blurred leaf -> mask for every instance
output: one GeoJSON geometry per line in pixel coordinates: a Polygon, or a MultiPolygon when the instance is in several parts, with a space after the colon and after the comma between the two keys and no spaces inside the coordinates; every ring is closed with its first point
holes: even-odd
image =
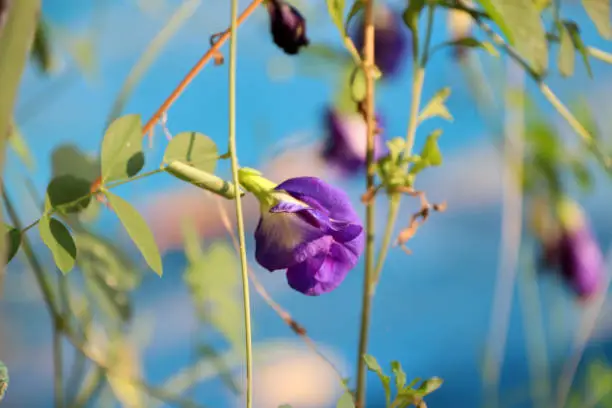
{"type": "Polygon", "coordinates": [[[590,401],[600,401],[605,397],[612,392],[612,371],[610,367],[602,361],[597,361],[597,360],[589,365],[586,377],[587,377],[588,396],[590,401]]]}
{"type": "Polygon", "coordinates": [[[587,166],[582,161],[578,160],[573,160],[571,163],[571,169],[578,185],[583,191],[588,192],[592,190],[594,181],[592,176],[587,166]]]}
{"type": "Polygon", "coordinates": [[[350,23],[355,16],[363,9],[365,5],[365,1],[363,0],[354,0],[353,4],[350,9],[345,21],[344,30],[345,33],[348,32],[350,23]]]}
{"type": "Polygon", "coordinates": [[[47,194],[50,206],[60,212],[71,213],[78,212],[87,208],[91,200],[90,189],[91,185],[87,180],[75,177],[71,175],[62,175],[52,179],[47,188],[47,194]]]}
{"type": "Polygon", "coordinates": [[[472,37],[465,37],[455,40],[446,42],[436,47],[436,48],[440,48],[448,46],[453,47],[481,48],[494,57],[499,57],[499,52],[490,42],[484,41],[480,41],[472,37]]]}
{"type": "Polygon", "coordinates": [[[441,129],[437,129],[428,136],[420,154],[420,159],[413,164],[410,169],[410,174],[417,174],[426,167],[434,166],[438,166],[442,164],[442,155],[438,145],[438,140],[442,133],[441,129]]]}
{"type": "Polygon", "coordinates": [[[189,263],[194,263],[198,261],[203,256],[203,252],[201,248],[200,243],[199,237],[195,225],[188,217],[184,217],[182,221],[182,232],[185,252],[187,259],[189,263]]]}
{"type": "Polygon", "coordinates": [[[423,396],[427,395],[435,391],[440,388],[443,383],[442,379],[438,377],[432,377],[432,378],[425,380],[418,389],[419,393],[423,396]]]}
{"type": "Polygon", "coordinates": [[[354,105],[356,101],[363,101],[366,96],[366,78],[364,70],[356,66],[354,73],[352,77],[351,88],[351,93],[353,104],[354,105]]]}
{"type": "Polygon", "coordinates": [[[0,402],[2,401],[5,396],[9,383],[9,375],[7,366],[1,361],[0,362],[0,402]]]}
{"type": "Polygon", "coordinates": [[[13,122],[11,125],[11,130],[8,137],[9,145],[28,169],[33,171],[34,167],[34,160],[32,156],[31,151],[25,139],[16,124],[13,122]]]}
{"type": "Polygon", "coordinates": [[[209,137],[197,132],[182,132],[172,138],[167,147],[164,154],[164,162],[169,163],[173,161],[179,161],[206,172],[210,173],[214,173],[217,160],[219,156],[216,144],[209,137]]]}
{"type": "Polygon", "coordinates": [[[588,74],[592,78],[593,76],[589,58],[591,57],[586,46],[583,42],[581,37],[579,28],[577,24],[571,21],[564,21],[563,24],[565,28],[569,34],[572,41],[573,46],[580,54],[582,58],[588,74]]]}
{"type": "Polygon", "coordinates": [[[343,17],[345,5],[345,0],[326,0],[328,11],[331,18],[334,23],[337,27],[343,37],[345,35],[344,28],[344,17],[343,17]]]}
{"type": "Polygon", "coordinates": [[[582,4],[591,20],[595,25],[600,35],[604,38],[608,40],[612,39],[612,28],[610,20],[611,7],[610,6],[610,0],[582,0],[582,4]]]}
{"type": "Polygon", "coordinates": [[[40,19],[38,22],[35,34],[34,41],[32,45],[31,54],[36,64],[43,73],[49,73],[54,69],[55,61],[51,47],[50,32],[48,24],[44,19],[40,19]]]}
{"type": "Polygon", "coordinates": [[[404,387],[406,380],[406,375],[402,368],[401,363],[397,361],[392,361],[391,364],[391,368],[393,375],[394,373],[395,380],[395,384],[398,390],[402,389],[404,387]]]}
{"type": "Polygon", "coordinates": [[[390,377],[384,374],[381,367],[373,356],[365,354],[363,357],[364,362],[366,365],[369,371],[375,372],[378,376],[383,386],[385,393],[386,403],[388,407],[391,398],[391,394],[390,381],[391,381],[390,377]]]}
{"type": "Polygon", "coordinates": [[[345,392],[339,399],[336,405],[336,408],[355,408],[355,406],[352,395],[348,392],[345,392]]]}
{"type": "Polygon", "coordinates": [[[91,38],[80,36],[75,36],[74,34],[70,37],[71,39],[69,48],[71,51],[72,56],[81,72],[91,75],[95,73],[97,65],[97,59],[95,54],[96,46],[91,38]]]}
{"type": "Polygon", "coordinates": [[[421,122],[429,118],[436,117],[440,117],[446,120],[450,121],[454,120],[452,116],[445,105],[446,100],[447,100],[451,93],[451,89],[449,87],[445,87],[437,92],[419,114],[418,121],[421,122]]]}
{"type": "Polygon", "coordinates": [[[142,127],[140,115],[130,114],[121,117],[112,122],[107,129],[102,142],[101,155],[101,169],[102,181],[105,182],[129,178],[135,175],[141,170],[144,165],[144,156],[142,150],[142,127]]]}
{"type": "Polygon", "coordinates": [[[53,256],[55,263],[62,273],[67,274],[74,266],[77,254],[77,249],[74,241],[68,229],[58,220],[47,215],[40,218],[39,227],[40,235],[44,243],[50,250],[53,256]]]}
{"type": "Polygon", "coordinates": [[[53,177],[68,175],[74,176],[87,181],[89,185],[94,182],[100,175],[100,163],[97,158],[84,153],[77,147],[71,144],[59,145],[54,149],[51,158],[52,173],[53,177]]]}
{"type": "Polygon", "coordinates": [[[145,407],[144,397],[138,384],[133,380],[140,377],[140,366],[136,352],[136,348],[121,339],[111,350],[112,356],[112,371],[107,372],[107,378],[110,386],[113,392],[123,407],[130,408],[140,408],[145,407]]]}
{"type": "Polygon", "coordinates": [[[560,34],[560,45],[558,57],[558,64],[559,70],[562,76],[567,77],[573,75],[574,71],[575,50],[573,42],[569,31],[565,25],[560,23],[558,27],[560,34]]]}
{"type": "Polygon", "coordinates": [[[225,360],[225,356],[221,355],[212,347],[208,345],[200,345],[197,350],[201,356],[206,359],[210,359],[216,367],[219,376],[223,382],[233,394],[238,395],[242,392],[238,384],[236,384],[232,375],[232,367],[225,360]]]}
{"type": "Polygon", "coordinates": [[[513,23],[506,20],[506,16],[502,10],[497,6],[497,2],[494,0],[477,0],[483,9],[495,23],[505,37],[510,45],[515,45],[515,35],[509,26],[513,23]]]}
{"type": "Polygon", "coordinates": [[[515,42],[515,46],[519,54],[525,58],[535,73],[540,75],[544,74],[548,66],[548,46],[545,29],[539,12],[532,0],[491,0],[495,7],[503,17],[513,35],[515,42]]]}
{"type": "Polygon", "coordinates": [[[152,270],[161,277],[163,272],[161,257],[152,233],[145,221],[135,208],[134,208],[126,201],[120,197],[109,192],[105,191],[104,193],[113,209],[126,230],[131,239],[141,252],[145,260],[152,270]]]}
{"type": "MultiPolygon", "coordinates": [[[[404,11],[402,16],[405,24],[411,31],[413,35],[418,41],[418,20],[421,12],[425,5],[425,0],[411,0],[408,5],[404,11]]],[[[413,50],[416,54],[419,50],[413,50]]]]}
{"type": "Polygon", "coordinates": [[[396,162],[402,152],[404,151],[406,143],[405,138],[401,137],[396,137],[391,140],[386,142],[386,144],[389,150],[389,154],[394,162],[396,162]]]}
{"type": "Polygon", "coordinates": [[[5,235],[5,242],[7,246],[6,255],[6,263],[8,264],[18,251],[21,244],[21,235],[20,231],[9,225],[3,223],[5,231],[4,233],[5,235]]]}

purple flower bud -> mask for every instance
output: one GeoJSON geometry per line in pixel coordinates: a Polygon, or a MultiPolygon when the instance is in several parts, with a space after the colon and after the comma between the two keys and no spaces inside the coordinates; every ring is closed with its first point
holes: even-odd
{"type": "Polygon", "coordinates": [[[300,47],[309,45],[309,41],[306,35],[306,24],[305,20],[296,8],[292,6],[283,0],[268,0],[267,7],[270,17],[270,28],[273,38],[275,44],[285,51],[285,53],[292,55],[298,53],[300,47]]]}
{"type": "MultiPolygon", "coordinates": [[[[402,68],[402,63],[405,58],[408,47],[407,38],[407,30],[400,15],[387,7],[382,6],[376,9],[375,19],[374,23],[375,27],[375,63],[384,75],[389,76],[396,74],[402,68]]],[[[362,17],[357,26],[357,30],[353,36],[353,40],[357,48],[361,50],[364,45],[364,20],[362,17]]]]}
{"type": "MultiPolygon", "coordinates": [[[[361,115],[357,113],[351,114],[343,114],[332,108],[327,108],[325,115],[325,125],[327,132],[327,136],[324,149],[322,153],[323,157],[333,166],[337,167],[343,172],[347,174],[354,174],[365,168],[366,160],[367,138],[367,126],[365,121],[361,115]]],[[[375,138],[374,152],[376,160],[386,154],[386,150],[381,140],[380,133],[375,138]]],[[[380,124],[380,118],[377,114],[377,123],[380,124]]]]}
{"type": "Polygon", "coordinates": [[[269,193],[275,200],[260,199],[262,210],[261,218],[255,232],[255,257],[259,264],[270,271],[287,269],[288,284],[297,291],[313,297],[331,291],[340,285],[348,273],[356,264],[363,250],[364,240],[363,227],[346,194],[342,191],[314,177],[299,177],[286,180],[269,193]]]}
{"type": "Polygon", "coordinates": [[[578,296],[582,298],[587,298],[597,293],[602,286],[604,279],[604,262],[603,255],[593,235],[589,224],[578,205],[569,201],[563,201],[559,207],[559,218],[561,226],[561,233],[556,245],[549,247],[550,254],[554,256],[559,265],[562,277],[569,283],[578,296]]]}

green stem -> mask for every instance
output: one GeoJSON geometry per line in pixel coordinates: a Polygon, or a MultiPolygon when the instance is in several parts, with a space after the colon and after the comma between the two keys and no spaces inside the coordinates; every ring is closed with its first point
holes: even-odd
{"type": "Polygon", "coordinates": [[[401,200],[401,195],[396,193],[389,198],[389,209],[381,247],[377,256],[376,265],[373,280],[373,284],[371,288],[372,295],[374,295],[376,287],[379,281],[382,270],[390,247],[394,229],[398,214],[401,200]]]}
{"type": "Polygon", "coordinates": [[[119,180],[111,182],[105,185],[105,188],[109,189],[134,181],[154,175],[166,171],[165,167],[160,167],[160,168],[139,174],[130,178],[126,179],[119,180]]]}
{"type": "MultiPolygon", "coordinates": [[[[240,194],[236,194],[235,199],[235,203],[238,235],[240,248],[241,276],[243,291],[244,323],[245,329],[246,373],[246,408],[252,408],[252,349],[251,328],[250,301],[247,258],[246,253],[246,248],[245,231],[241,198],[240,194]]],[[[228,149],[231,155],[231,169],[233,182],[235,186],[239,186],[238,167],[238,161],[236,145],[236,85],[237,35],[237,18],[238,0],[231,0],[231,17],[229,63],[229,112],[228,125],[229,129],[228,142],[228,149]]]]}
{"type": "MultiPolygon", "coordinates": [[[[365,408],[366,388],[366,377],[367,371],[363,358],[368,350],[368,341],[372,307],[372,293],[371,289],[373,285],[375,255],[374,251],[375,209],[375,196],[366,203],[366,216],[365,229],[366,237],[364,282],[363,286],[361,319],[357,361],[357,392],[356,407],[365,408]]],[[[363,67],[365,71],[366,81],[365,116],[367,127],[367,140],[366,161],[367,165],[366,184],[366,191],[370,191],[374,186],[375,175],[374,142],[376,126],[375,117],[375,83],[372,70],[375,65],[374,54],[374,39],[375,35],[374,24],[374,0],[368,0],[365,4],[364,45],[363,53],[364,57],[363,67]]]]}
{"type": "Polygon", "coordinates": [[[63,373],[62,331],[62,319],[53,318],[53,339],[52,337],[53,348],[54,381],[54,399],[56,408],[64,408],[63,373]]]}

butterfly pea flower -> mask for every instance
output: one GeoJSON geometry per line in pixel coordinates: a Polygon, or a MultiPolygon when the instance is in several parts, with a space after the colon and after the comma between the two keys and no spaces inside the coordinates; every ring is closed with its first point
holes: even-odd
{"type": "Polygon", "coordinates": [[[300,48],[309,44],[309,40],[306,36],[306,22],[304,18],[297,9],[283,0],[267,0],[267,7],[270,17],[270,29],[274,43],[288,54],[292,55],[297,54],[300,48]]]}
{"type": "MultiPolygon", "coordinates": [[[[408,49],[407,29],[400,15],[393,10],[385,6],[376,7],[374,21],[375,37],[374,41],[375,63],[384,75],[389,76],[396,74],[401,69],[403,61],[406,57],[408,49]]],[[[362,49],[364,45],[364,19],[362,18],[357,25],[357,29],[353,36],[353,40],[355,45],[358,49],[362,49]]]]}
{"type": "MultiPolygon", "coordinates": [[[[325,127],[327,131],[327,135],[322,155],[329,165],[338,169],[345,174],[354,174],[365,168],[366,162],[367,140],[367,125],[361,114],[355,113],[343,113],[336,109],[332,108],[328,108],[325,113],[325,127]]],[[[375,135],[374,155],[376,160],[385,155],[385,147],[381,139],[381,134],[375,135]]],[[[377,116],[377,124],[380,124],[380,117],[377,116]]]]}
{"type": "Polygon", "coordinates": [[[579,205],[564,198],[558,205],[557,211],[559,224],[557,233],[553,235],[544,241],[544,250],[548,266],[557,266],[562,277],[580,298],[588,298],[597,293],[602,287],[605,275],[603,254],[593,234],[587,219],[579,205]]]}
{"type": "Polygon", "coordinates": [[[363,250],[364,242],[363,225],[352,207],[348,196],[341,190],[313,177],[300,177],[288,179],[277,185],[249,169],[241,169],[240,176],[241,185],[256,196],[260,203],[261,217],[254,234],[255,242],[255,258],[260,265],[270,271],[285,270],[289,286],[298,292],[311,296],[316,296],[332,291],[340,285],[350,270],[354,268],[363,250]]]}

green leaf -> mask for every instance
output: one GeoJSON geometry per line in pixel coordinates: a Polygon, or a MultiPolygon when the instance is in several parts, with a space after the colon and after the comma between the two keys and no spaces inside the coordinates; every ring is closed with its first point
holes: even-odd
{"type": "Polygon", "coordinates": [[[440,45],[439,47],[451,46],[452,47],[482,48],[484,50],[494,57],[499,57],[499,52],[490,42],[484,41],[480,41],[472,37],[465,37],[455,40],[446,42],[440,45]]]}
{"type": "Polygon", "coordinates": [[[396,137],[386,142],[389,152],[392,161],[396,162],[402,152],[404,151],[406,143],[405,139],[402,137],[396,137]]]}
{"type": "Polygon", "coordinates": [[[100,177],[100,163],[98,158],[84,153],[77,147],[71,144],[66,144],[57,147],[53,152],[51,158],[51,163],[53,177],[68,175],[74,176],[85,180],[90,184],[100,177]]]}
{"type": "Polygon", "coordinates": [[[68,229],[58,220],[47,215],[40,218],[39,227],[39,232],[42,239],[45,244],[50,250],[53,256],[55,262],[60,271],[65,274],[69,272],[74,266],[77,254],[77,250],[76,245],[68,229]]]}
{"type": "Polygon", "coordinates": [[[443,383],[442,379],[438,377],[432,377],[432,378],[425,380],[418,389],[419,393],[423,396],[427,395],[435,391],[440,388],[443,383]]]}
{"type": "MultiPolygon", "coordinates": [[[[425,0],[410,0],[409,4],[404,11],[402,16],[404,21],[406,25],[412,32],[416,39],[418,39],[418,22],[420,14],[423,9],[425,5],[425,0]]],[[[413,52],[418,52],[418,50],[413,50],[413,52]]]]}
{"type": "Polygon", "coordinates": [[[514,34],[507,23],[505,19],[505,13],[501,12],[494,2],[496,0],[477,0],[477,1],[488,15],[492,19],[502,32],[506,39],[510,45],[514,45],[515,41],[514,34]]]}
{"type": "Polygon", "coordinates": [[[219,156],[216,144],[209,137],[197,132],[182,132],[173,137],[166,149],[164,155],[164,162],[169,163],[173,161],[180,161],[193,167],[210,173],[214,173],[217,161],[219,156]]]}
{"type": "Polygon", "coordinates": [[[388,406],[391,398],[390,377],[384,374],[381,367],[373,356],[365,354],[363,357],[365,363],[369,371],[375,372],[378,376],[384,388],[386,401],[388,406]]]}
{"type": "Polygon", "coordinates": [[[591,20],[592,20],[601,36],[606,39],[612,39],[612,28],[610,20],[611,9],[610,0],[582,0],[582,4],[591,20]]]}
{"type": "Polygon", "coordinates": [[[577,24],[573,22],[569,21],[564,21],[563,24],[568,31],[570,35],[574,48],[580,53],[584,64],[587,70],[589,77],[593,77],[592,71],[590,63],[590,55],[586,46],[582,40],[579,28],[577,24]]]}
{"type": "Polygon", "coordinates": [[[351,86],[351,93],[353,101],[363,101],[366,96],[366,76],[364,70],[356,66],[352,77],[351,86]]]}
{"type": "Polygon", "coordinates": [[[44,73],[50,73],[55,68],[56,64],[51,45],[49,26],[43,18],[38,23],[31,51],[31,56],[40,70],[44,73]]]}
{"type": "Polygon", "coordinates": [[[431,99],[419,115],[418,120],[420,122],[432,117],[440,117],[446,120],[450,121],[454,120],[452,116],[445,105],[446,100],[451,95],[451,90],[449,87],[445,87],[437,92],[431,99]]]}
{"type": "Polygon", "coordinates": [[[111,123],[106,132],[102,141],[101,158],[101,171],[103,184],[105,182],[129,178],[135,175],[141,170],[144,165],[144,156],[142,150],[142,128],[140,115],[131,114],[120,117],[111,123]]]}
{"type": "Polygon", "coordinates": [[[355,406],[352,395],[348,392],[345,392],[339,399],[336,405],[336,408],[355,408],[355,406]]]}
{"type": "Polygon", "coordinates": [[[329,14],[332,20],[344,38],[345,33],[344,28],[344,17],[343,17],[345,5],[345,0],[326,0],[329,14]]]}
{"type": "Polygon", "coordinates": [[[51,208],[55,209],[63,213],[72,213],[84,210],[89,204],[91,200],[90,190],[91,184],[87,180],[69,175],[62,175],[52,179],[47,188],[47,195],[51,208]]]}
{"type": "Polygon", "coordinates": [[[514,38],[516,49],[521,56],[525,58],[535,73],[540,75],[544,73],[548,66],[548,46],[545,29],[539,11],[532,0],[491,0],[495,7],[504,18],[510,29],[514,38]]]}
{"type": "Polygon", "coordinates": [[[442,130],[437,129],[428,136],[420,154],[420,160],[415,162],[410,169],[410,174],[417,174],[426,167],[435,166],[439,166],[442,162],[442,155],[438,145],[438,140],[442,133],[442,130]]]}
{"type": "Polygon", "coordinates": [[[364,9],[365,4],[365,0],[355,0],[346,18],[344,28],[344,33],[348,32],[349,25],[352,20],[360,11],[364,9]]]}
{"type": "Polygon", "coordinates": [[[587,166],[582,161],[578,160],[573,160],[571,163],[571,169],[574,176],[578,185],[583,191],[587,192],[592,190],[594,181],[592,176],[587,166]]]}
{"type": "Polygon", "coordinates": [[[570,33],[565,24],[558,24],[560,35],[560,44],[558,58],[558,67],[560,72],[562,76],[567,77],[573,75],[574,71],[575,51],[573,42],[570,33]]]}
{"type": "Polygon", "coordinates": [[[109,192],[105,191],[104,193],[108,200],[112,208],[115,212],[132,240],[141,252],[145,260],[151,269],[160,276],[162,276],[163,270],[161,257],[158,248],[151,231],[142,217],[129,203],[120,197],[109,192]]]}
{"type": "Polygon", "coordinates": [[[396,388],[399,390],[403,388],[405,384],[406,380],[406,375],[402,368],[401,364],[397,361],[392,361],[391,364],[391,368],[392,372],[394,375],[396,388]]]}
{"type": "Polygon", "coordinates": [[[4,224],[5,234],[5,244],[7,245],[6,256],[6,263],[10,262],[12,258],[16,255],[21,244],[21,235],[20,231],[11,226],[4,224]]]}
{"type": "Polygon", "coordinates": [[[7,366],[1,361],[0,362],[0,401],[2,401],[5,395],[8,388],[9,382],[9,374],[7,366]]]}

